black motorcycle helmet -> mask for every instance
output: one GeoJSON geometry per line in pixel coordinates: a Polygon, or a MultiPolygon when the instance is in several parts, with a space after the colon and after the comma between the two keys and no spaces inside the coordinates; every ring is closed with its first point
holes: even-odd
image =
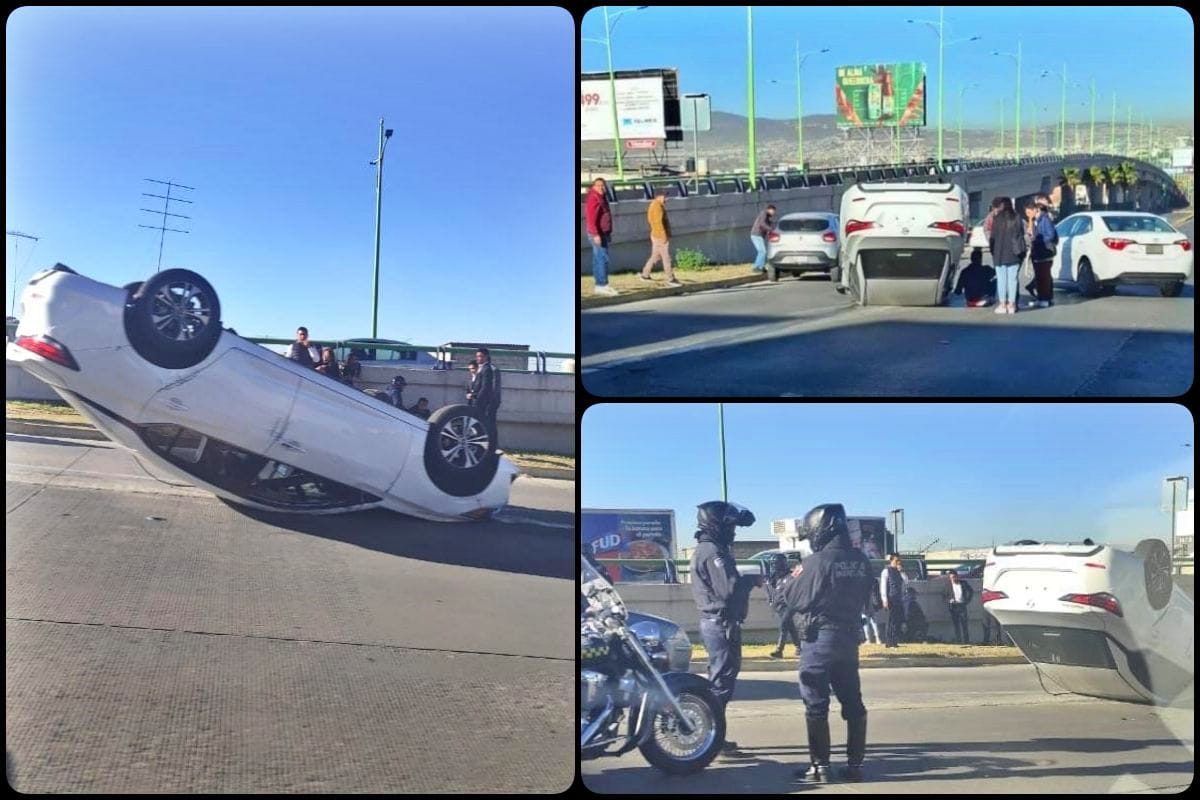
{"type": "Polygon", "coordinates": [[[803,521],[804,530],[814,552],[818,552],[831,542],[840,537],[849,543],[849,533],[844,506],[840,504],[823,504],[815,507],[806,514],[803,521]]]}
{"type": "Polygon", "coordinates": [[[771,555],[769,561],[770,569],[773,574],[778,574],[787,571],[787,559],[785,555],[781,553],[776,553],[771,555]]]}
{"type": "Polygon", "coordinates": [[[753,513],[741,506],[723,501],[708,501],[698,506],[697,524],[700,531],[732,537],[735,527],[746,527],[754,524],[755,520],[753,513]]]}

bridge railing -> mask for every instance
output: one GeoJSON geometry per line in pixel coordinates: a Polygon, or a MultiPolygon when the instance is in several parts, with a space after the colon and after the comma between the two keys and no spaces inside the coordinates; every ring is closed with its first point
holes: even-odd
{"type": "MultiPolygon", "coordinates": [[[[369,350],[393,352],[400,354],[428,354],[434,357],[438,369],[453,369],[453,355],[473,355],[477,349],[472,347],[453,347],[442,345],[432,345],[394,344],[350,339],[346,340],[309,340],[317,347],[331,347],[337,350],[369,350]]],[[[576,358],[574,354],[561,352],[488,348],[492,358],[503,357],[524,358],[534,366],[526,369],[500,368],[505,372],[570,373],[563,363],[555,364],[559,369],[550,369],[552,360],[562,363],[576,358]]],[[[241,337],[257,344],[283,346],[292,344],[294,340],[268,337],[241,337]]],[[[396,366],[405,366],[405,359],[396,359],[396,366]]]]}

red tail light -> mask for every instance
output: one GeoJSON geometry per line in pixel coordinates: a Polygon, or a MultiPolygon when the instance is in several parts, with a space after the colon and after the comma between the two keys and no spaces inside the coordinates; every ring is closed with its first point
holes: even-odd
{"type": "Polygon", "coordinates": [[[1191,242],[1187,239],[1183,239],[1174,243],[1178,245],[1182,248],[1184,252],[1189,252],[1192,248],[1191,242]]]}
{"type": "Polygon", "coordinates": [[[1117,598],[1108,593],[1102,592],[1094,594],[1084,594],[1072,593],[1059,598],[1060,601],[1090,606],[1102,609],[1119,617],[1124,617],[1117,598]]]}
{"type": "Polygon", "coordinates": [[[776,243],[780,241],[780,235],[776,232],[773,231],[769,233],[767,238],[769,242],[776,243]]]}
{"type": "Polygon", "coordinates": [[[836,234],[831,231],[826,231],[822,237],[823,241],[830,243],[833,243],[837,241],[836,234]]]}
{"type": "Polygon", "coordinates": [[[845,232],[847,235],[862,230],[873,228],[875,227],[875,223],[868,221],[851,220],[846,223],[845,232]]]}
{"type": "Polygon", "coordinates": [[[30,351],[51,362],[75,371],[79,371],[79,367],[67,348],[48,336],[19,336],[15,342],[17,346],[30,351]]]}
{"type": "Polygon", "coordinates": [[[960,236],[965,236],[965,228],[962,222],[958,221],[951,221],[947,222],[936,222],[931,224],[929,227],[952,232],[960,236]]]}
{"type": "Polygon", "coordinates": [[[1007,595],[1003,592],[999,591],[984,589],[981,594],[981,602],[985,604],[992,601],[1003,599],[1007,599],[1007,595]]]}
{"type": "Polygon", "coordinates": [[[1086,567],[1105,569],[1107,568],[1105,564],[1088,562],[1083,565],[1086,567]]]}
{"type": "Polygon", "coordinates": [[[1103,241],[1104,245],[1113,250],[1120,251],[1124,250],[1129,244],[1134,244],[1133,240],[1118,238],[1104,238],[1103,241]]]}

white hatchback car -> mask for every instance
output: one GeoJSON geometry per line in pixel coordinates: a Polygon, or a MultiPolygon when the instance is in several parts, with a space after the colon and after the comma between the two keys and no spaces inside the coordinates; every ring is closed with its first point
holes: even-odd
{"type": "Polygon", "coordinates": [[[1174,581],[1168,547],[1158,539],[1140,541],[1133,553],[1091,542],[1056,544],[1027,541],[996,547],[985,563],[981,601],[1041,674],[1071,693],[1167,706],[1191,696],[1194,679],[1193,632],[1193,600],[1174,581]]]}
{"type": "Polygon", "coordinates": [[[1164,297],[1179,297],[1186,280],[1192,276],[1194,256],[1190,239],[1161,217],[1145,213],[1122,211],[1090,211],[1071,215],[1057,224],[1059,243],[1052,268],[1055,280],[1075,284],[1083,296],[1093,297],[1120,284],[1155,284],[1164,297]]]}
{"type": "Polygon", "coordinates": [[[780,272],[829,272],[837,265],[839,252],[839,221],[837,215],[824,212],[796,212],[780,217],[776,227],[767,238],[767,275],[769,281],[776,281],[780,272]]]}
{"type": "Polygon", "coordinates": [[[959,185],[936,183],[860,183],[848,188],[842,196],[839,218],[843,227],[839,265],[834,277],[840,291],[849,291],[859,304],[912,305],[942,305],[950,293],[966,238],[969,215],[968,194],[959,185]]]}
{"type": "Polygon", "coordinates": [[[89,279],[62,265],[35,274],[22,294],[22,313],[15,340],[7,345],[7,358],[48,384],[100,430],[162,473],[199,485],[232,502],[266,510],[328,514],[380,506],[425,519],[451,521],[485,518],[505,505],[518,470],[497,451],[495,428],[472,407],[453,405],[435,411],[427,421],[287,359],[221,327],[219,298],[205,279],[190,270],[168,269],[141,283],[120,288],[89,279]]]}

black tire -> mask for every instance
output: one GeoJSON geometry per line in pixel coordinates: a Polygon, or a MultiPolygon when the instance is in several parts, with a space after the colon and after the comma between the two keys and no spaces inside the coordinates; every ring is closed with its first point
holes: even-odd
{"type": "Polygon", "coordinates": [[[778,269],[774,265],[768,264],[766,267],[767,280],[770,282],[777,282],[779,277],[778,269]]]}
{"type": "Polygon", "coordinates": [[[496,429],[476,407],[458,404],[440,408],[430,416],[424,455],[425,468],[432,481],[439,489],[453,496],[467,496],[479,493],[488,486],[495,476],[499,459],[496,429]]]}
{"type": "Polygon", "coordinates": [[[1160,294],[1164,297],[1180,297],[1184,285],[1184,281],[1168,281],[1159,285],[1160,294]]]}
{"type": "Polygon", "coordinates": [[[1095,277],[1090,262],[1087,258],[1083,258],[1079,263],[1077,270],[1077,284],[1079,292],[1082,296],[1089,298],[1095,298],[1100,295],[1102,287],[1095,277]]]}
{"type": "MultiPolygon", "coordinates": [[[[639,750],[648,763],[662,771],[674,775],[683,775],[692,774],[704,769],[716,757],[725,740],[725,719],[719,702],[710,689],[703,687],[690,687],[679,692],[676,697],[680,704],[686,708],[698,704],[707,707],[707,715],[715,732],[712,743],[695,757],[682,761],[663,751],[652,734],[646,741],[639,745],[639,750]]],[[[647,710],[651,720],[646,724],[655,725],[659,723],[660,710],[647,710]]]]}
{"type": "Polygon", "coordinates": [[[204,278],[192,271],[183,269],[169,269],[150,277],[131,294],[125,308],[124,325],[127,337],[136,352],[149,362],[166,369],[186,369],[200,363],[212,352],[222,334],[219,299],[212,287],[204,278]]]}
{"type": "Polygon", "coordinates": [[[829,270],[829,276],[831,281],[835,286],[839,293],[844,293],[844,287],[840,286],[841,276],[841,266],[832,266],[829,270]]]}
{"type": "Polygon", "coordinates": [[[1173,589],[1172,560],[1168,547],[1163,541],[1156,539],[1147,539],[1139,542],[1135,549],[1135,555],[1143,561],[1144,582],[1147,599],[1153,609],[1157,611],[1166,607],[1170,600],[1173,589]]]}

